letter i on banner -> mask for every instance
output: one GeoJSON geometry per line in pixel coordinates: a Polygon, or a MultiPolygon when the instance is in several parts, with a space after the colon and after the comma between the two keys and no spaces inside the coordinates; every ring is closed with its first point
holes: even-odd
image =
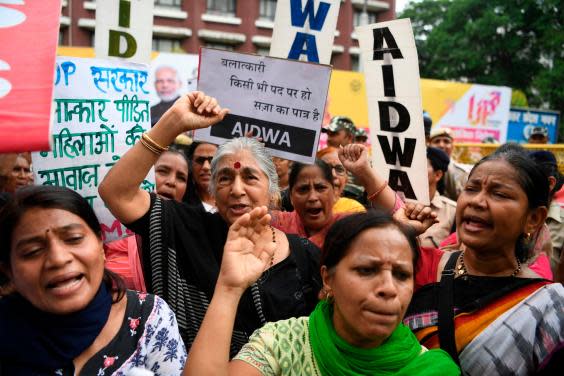
{"type": "Polygon", "coordinates": [[[429,198],[426,151],[420,90],[420,80],[416,47],[411,25],[409,18],[392,21],[357,27],[355,30],[358,36],[366,84],[371,142],[373,146],[373,167],[387,176],[390,187],[408,199],[416,200],[429,206],[429,198]]]}
{"type": "Polygon", "coordinates": [[[97,0],[96,15],[95,44],[96,58],[120,58],[139,63],[150,64],[152,45],[152,33],[154,0],[97,0]]]}
{"type": "Polygon", "coordinates": [[[270,56],[325,64],[330,63],[335,33],[341,0],[278,0],[277,5],[270,51],[270,56]]]}

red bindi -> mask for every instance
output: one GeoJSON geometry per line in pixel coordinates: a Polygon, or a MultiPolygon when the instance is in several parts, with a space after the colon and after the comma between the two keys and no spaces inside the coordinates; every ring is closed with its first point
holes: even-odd
{"type": "Polygon", "coordinates": [[[240,169],[241,165],[242,164],[238,161],[237,160],[234,164],[234,168],[236,169],[240,169]]]}

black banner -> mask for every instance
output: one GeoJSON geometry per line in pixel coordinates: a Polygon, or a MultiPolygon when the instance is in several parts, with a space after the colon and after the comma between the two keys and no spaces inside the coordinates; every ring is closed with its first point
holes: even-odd
{"type": "Polygon", "coordinates": [[[273,149],[305,156],[311,156],[313,151],[316,136],[316,132],[312,130],[251,118],[241,116],[232,114],[228,114],[222,121],[211,127],[210,132],[211,136],[229,139],[245,136],[248,132],[252,132],[253,137],[260,137],[267,147],[273,149]]]}

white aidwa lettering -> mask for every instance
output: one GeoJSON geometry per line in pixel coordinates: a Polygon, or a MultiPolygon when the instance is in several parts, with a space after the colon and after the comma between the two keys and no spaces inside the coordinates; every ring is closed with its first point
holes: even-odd
{"type": "Polygon", "coordinates": [[[232,131],[231,136],[235,136],[237,134],[236,138],[237,137],[242,137],[243,135],[242,127],[240,122],[238,120],[235,125],[232,131]]]}
{"type": "Polygon", "coordinates": [[[245,123],[243,136],[246,136],[248,134],[249,130],[249,124],[247,123],[245,123]]]}
{"type": "Polygon", "coordinates": [[[275,134],[273,128],[267,129],[263,127],[262,129],[263,133],[263,139],[265,142],[276,143],[280,132],[278,129],[275,134]]]}
{"type": "Polygon", "coordinates": [[[252,124],[251,123],[250,130],[251,132],[253,137],[261,137],[261,130],[259,126],[252,124]],[[255,132],[256,130],[256,134],[255,132]]]}
{"type": "Polygon", "coordinates": [[[286,143],[287,147],[291,147],[290,139],[289,134],[288,132],[284,132],[280,140],[279,145],[283,145],[281,144],[286,143]]]}

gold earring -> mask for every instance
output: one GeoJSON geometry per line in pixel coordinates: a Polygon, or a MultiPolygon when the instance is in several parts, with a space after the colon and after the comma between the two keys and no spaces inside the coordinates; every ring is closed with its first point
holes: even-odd
{"type": "Polygon", "coordinates": [[[527,232],[524,237],[525,242],[530,242],[532,237],[530,232],[527,232]]]}

